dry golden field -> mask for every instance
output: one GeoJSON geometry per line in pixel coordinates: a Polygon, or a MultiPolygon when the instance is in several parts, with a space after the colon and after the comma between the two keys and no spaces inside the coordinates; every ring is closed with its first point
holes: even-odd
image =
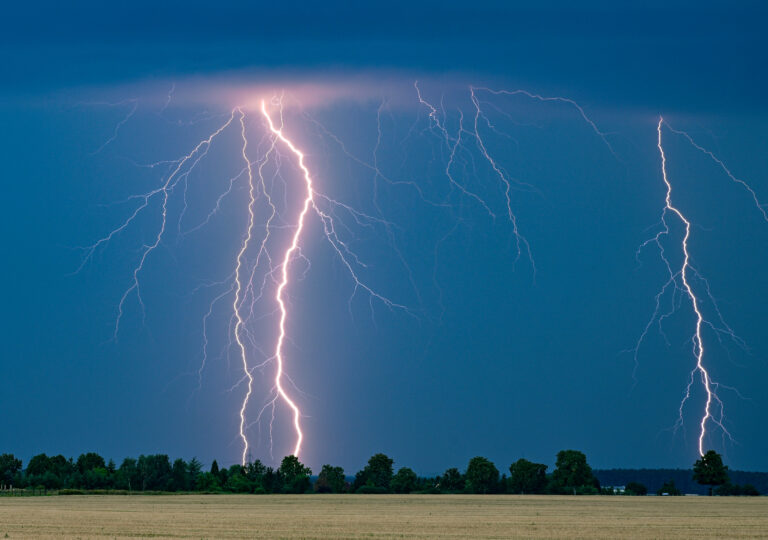
{"type": "Polygon", "coordinates": [[[768,497],[751,498],[665,497],[601,497],[414,495],[302,495],[296,496],[228,495],[94,496],[0,498],[0,538],[146,538],[470,538],[768,538],[768,497]]]}

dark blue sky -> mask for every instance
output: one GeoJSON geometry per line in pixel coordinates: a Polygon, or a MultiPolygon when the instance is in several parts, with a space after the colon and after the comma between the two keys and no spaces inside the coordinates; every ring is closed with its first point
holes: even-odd
{"type": "MultiPolygon", "coordinates": [[[[634,382],[631,349],[653,310],[654,295],[664,282],[664,269],[653,251],[642,252],[639,266],[634,251],[653,231],[664,197],[654,136],[659,112],[723,159],[738,177],[750,181],[761,200],[768,200],[765,7],[755,1],[724,8],[715,3],[659,2],[633,9],[595,1],[575,10],[569,2],[549,2],[543,7],[486,2],[452,6],[441,2],[371,4],[337,2],[272,4],[135,3],[120,8],[87,2],[68,8],[32,3],[10,6],[0,22],[0,141],[5,208],[1,222],[6,234],[2,323],[3,338],[0,449],[28,458],[35,453],[98,451],[111,457],[154,452],[233,463],[239,459],[236,414],[242,389],[228,390],[237,380],[236,367],[223,358],[210,362],[201,390],[193,373],[200,362],[200,327],[211,293],[190,294],[201,281],[224,278],[241,230],[243,191],[236,191],[221,219],[197,239],[170,239],[146,269],[147,324],[131,302],[117,343],[110,341],[115,311],[141,243],[157,225],[151,216],[77,275],[78,246],[94,241],[125,217],[126,207],[105,205],[152,186],[158,174],[132,164],[175,158],[216,127],[217,119],[179,126],[202,112],[225,113],[220,104],[175,104],[157,116],[171,81],[180,95],[198,85],[262,83],[273,72],[310,80],[329,70],[337,74],[378,73],[413,102],[384,114],[380,166],[395,178],[416,178],[432,196],[443,195],[445,156],[427,131],[401,145],[411,126],[429,127],[411,85],[422,78],[426,97],[437,103],[444,94],[454,130],[457,107],[471,113],[465,83],[567,96],[577,100],[607,135],[618,160],[570,107],[521,99],[494,99],[494,122],[509,137],[493,136],[491,149],[512,175],[536,188],[513,193],[513,205],[536,262],[536,276],[524,260],[517,263],[509,225],[493,221],[469,200],[453,197],[451,212],[437,211],[405,189],[381,191],[383,213],[398,225],[396,243],[412,272],[409,277],[388,237],[360,232],[355,247],[372,265],[371,282],[419,311],[417,319],[375,305],[372,320],[367,299],[357,296],[349,313],[350,281],[314,226],[305,249],[313,266],[292,291],[291,375],[300,388],[307,440],[304,457],[314,469],[329,461],[353,471],[378,450],[423,473],[435,473],[482,453],[504,467],[521,456],[551,464],[560,448],[582,448],[596,467],[687,466],[694,460],[699,393],[684,411],[685,431],[671,432],[693,360],[688,341],[693,320],[685,304],[664,326],[667,339],[654,331],[642,350],[634,382]],[[94,105],[116,98],[139,98],[139,109],[104,150],[92,156],[131,107],[94,105]]],[[[765,268],[768,227],[748,196],[683,139],[665,134],[677,201],[694,222],[691,250],[727,321],[750,348],[746,351],[706,335],[715,379],[742,392],[722,391],[734,444],[716,434],[709,442],[735,468],[766,470],[768,351],[765,268]]],[[[340,199],[372,213],[369,171],[350,162],[301,115],[292,115],[294,133],[307,146],[321,186],[340,199]]],[[[367,101],[343,102],[306,111],[345,140],[351,152],[370,161],[376,141],[376,113],[383,92],[367,101]]],[[[192,180],[190,223],[205,213],[211,197],[237,164],[238,132],[228,132],[192,180]]],[[[503,191],[481,166],[471,180],[495,211],[503,211],[503,191]]],[[[276,453],[291,439],[277,416],[276,453]]],[[[254,456],[269,461],[268,448],[254,434],[254,456]]],[[[227,335],[223,315],[216,341],[227,335]]]]}

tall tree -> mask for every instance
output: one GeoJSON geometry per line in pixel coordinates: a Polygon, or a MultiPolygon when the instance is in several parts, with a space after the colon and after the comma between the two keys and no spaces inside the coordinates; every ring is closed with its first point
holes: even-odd
{"type": "Polygon", "coordinates": [[[402,467],[397,472],[392,479],[391,484],[391,489],[396,493],[402,494],[409,493],[415,490],[417,486],[418,477],[414,471],[406,467],[402,467]]]}
{"type": "Polygon", "coordinates": [[[274,471],[272,467],[267,467],[264,472],[262,477],[262,481],[263,489],[268,493],[277,493],[281,492],[282,488],[282,479],[281,475],[274,471]]]}
{"type": "Polygon", "coordinates": [[[159,491],[168,490],[171,479],[171,466],[170,461],[167,455],[158,454],[156,455],[140,455],[137,466],[141,476],[142,486],[142,490],[154,490],[159,491]]]}
{"type": "Polygon", "coordinates": [[[85,454],[80,455],[77,460],[77,467],[80,473],[84,474],[88,471],[98,468],[106,469],[105,459],[95,452],[90,452],[85,454]]]}
{"type": "Polygon", "coordinates": [[[22,465],[22,461],[18,459],[12,454],[7,453],[0,455],[0,484],[5,485],[13,484],[15,475],[21,470],[22,465]]]}
{"type": "Polygon", "coordinates": [[[371,486],[378,489],[388,491],[393,477],[393,466],[394,460],[382,453],[378,453],[370,458],[365,468],[356,474],[354,486],[355,490],[365,485],[371,486]]]}
{"type": "Polygon", "coordinates": [[[536,494],[544,492],[547,483],[546,474],[547,465],[532,462],[525,459],[520,459],[510,466],[509,488],[511,493],[526,494],[536,494]]]}
{"type": "Polygon", "coordinates": [[[552,475],[552,491],[565,494],[590,494],[599,492],[599,483],[594,476],[584,453],[574,450],[562,450],[557,454],[556,467],[552,475]]]}
{"type": "Polygon", "coordinates": [[[472,493],[492,493],[497,490],[499,481],[499,471],[491,461],[481,456],[478,456],[471,459],[468,466],[465,474],[466,484],[466,489],[472,493]]]}
{"type": "Polygon", "coordinates": [[[171,477],[172,477],[171,490],[176,491],[187,491],[191,490],[191,485],[190,478],[188,474],[188,465],[183,459],[179,458],[174,461],[172,468],[171,477]]]}
{"type": "Polygon", "coordinates": [[[116,474],[116,480],[115,484],[118,489],[126,489],[130,491],[142,489],[141,475],[139,470],[137,460],[133,458],[125,458],[123,461],[116,474]]]}
{"type": "Polygon", "coordinates": [[[449,468],[442,476],[440,484],[440,488],[445,491],[463,491],[465,488],[465,478],[457,468],[449,468]]]}
{"type": "Polygon", "coordinates": [[[41,453],[32,457],[28,463],[26,471],[27,475],[35,476],[42,475],[49,470],[50,460],[45,453],[41,453]]]}
{"type": "Polygon", "coordinates": [[[343,467],[334,467],[328,464],[322,466],[321,471],[315,484],[315,490],[319,493],[339,493],[343,492],[345,485],[345,479],[343,467]]]}
{"type": "Polygon", "coordinates": [[[187,468],[189,490],[197,490],[197,481],[202,469],[202,465],[197,458],[193,457],[191,461],[189,462],[187,468]]]}
{"type": "Polygon", "coordinates": [[[729,481],[728,472],[728,467],[723,464],[721,456],[715,450],[708,450],[700,459],[696,461],[693,467],[693,479],[700,484],[709,486],[709,495],[711,496],[713,492],[713,487],[725,484],[729,481]]]}
{"type": "Polygon", "coordinates": [[[310,486],[310,476],[312,472],[309,468],[302,464],[295,455],[288,455],[282,461],[278,473],[282,480],[283,486],[283,491],[289,493],[304,493],[310,486]]]}

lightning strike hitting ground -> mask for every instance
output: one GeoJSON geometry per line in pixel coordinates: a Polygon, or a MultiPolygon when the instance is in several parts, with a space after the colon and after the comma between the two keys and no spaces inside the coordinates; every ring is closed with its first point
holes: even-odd
{"type": "MultiPolygon", "coordinates": [[[[698,445],[700,455],[704,456],[704,439],[706,435],[707,422],[713,418],[711,410],[713,399],[720,403],[722,411],[722,404],[714,391],[710,375],[703,363],[705,350],[702,335],[702,326],[704,319],[699,307],[699,301],[693,290],[689,281],[691,272],[688,242],[690,235],[691,224],[679,209],[672,204],[672,186],[667,175],[666,158],[662,144],[662,134],[663,118],[660,117],[657,127],[658,140],[657,144],[660,155],[662,177],[666,187],[665,208],[661,217],[668,235],[668,228],[666,220],[667,212],[673,212],[684,225],[686,231],[680,245],[685,259],[679,272],[685,291],[690,300],[692,308],[696,315],[695,332],[693,338],[693,350],[696,360],[696,366],[692,373],[699,372],[703,388],[706,394],[706,401],[703,415],[700,422],[700,430],[698,445]]],[[[689,385],[683,403],[690,397],[690,383],[689,385]]],[[[721,427],[723,423],[717,422],[721,427]]]]}
{"type": "Polygon", "coordinates": [[[247,168],[249,197],[248,208],[248,223],[246,231],[246,235],[236,259],[235,278],[235,293],[232,307],[236,322],[234,333],[240,352],[244,373],[248,380],[246,393],[240,411],[240,424],[239,428],[240,436],[243,442],[242,465],[246,464],[248,453],[248,441],[245,431],[246,418],[245,414],[252,391],[253,379],[248,363],[246,348],[241,335],[244,323],[240,312],[242,287],[241,278],[241,272],[243,261],[243,256],[248,249],[252,235],[255,217],[254,215],[255,193],[252,165],[247,155],[247,139],[245,123],[245,116],[240,108],[237,109],[240,115],[241,133],[243,142],[242,151],[242,156],[247,168]]]}
{"type": "Polygon", "coordinates": [[[280,308],[279,335],[275,349],[275,357],[277,361],[277,371],[275,377],[275,385],[280,396],[288,405],[293,412],[293,421],[296,434],[296,441],[292,455],[299,457],[303,435],[300,424],[300,411],[298,407],[285,391],[283,384],[283,346],[286,332],[285,328],[287,313],[283,293],[289,282],[289,267],[294,253],[298,248],[304,226],[305,218],[313,202],[313,196],[312,179],[309,170],[304,162],[304,155],[283,133],[282,127],[277,128],[267,110],[265,100],[261,101],[261,111],[268,123],[270,131],[295,155],[306,182],[306,195],[297,222],[296,229],[289,248],[285,252],[281,266],[281,274],[282,278],[278,287],[275,298],[280,308]]]}
{"type": "Polygon", "coordinates": [[[721,429],[724,436],[733,440],[724,423],[724,405],[716,390],[722,385],[712,380],[711,374],[705,366],[705,348],[703,330],[706,326],[718,336],[725,336],[746,350],[746,345],[726,322],[711,291],[709,283],[692,264],[689,249],[689,242],[691,235],[691,222],[673,202],[673,187],[667,169],[667,160],[662,139],[663,127],[687,139],[693,147],[710,157],[732,181],[740,185],[748,192],[764,219],[768,220],[764,205],[760,203],[755,192],[748,183],[735,177],[722,161],[709,151],[697,144],[688,133],[671,128],[661,116],[657,124],[657,145],[661,162],[661,173],[666,193],[661,220],[662,229],[639,247],[637,255],[648,245],[655,244],[668,273],[667,280],[655,297],[655,307],[652,315],[642,332],[636,345],[632,350],[637,370],[639,350],[655,322],[659,331],[666,339],[662,326],[663,322],[679,309],[682,298],[687,298],[695,317],[694,333],[691,338],[695,362],[679,408],[676,427],[683,426],[683,408],[690,398],[697,374],[706,397],[702,414],[699,421],[698,450],[700,455],[704,454],[709,425],[713,424],[721,429]],[[683,259],[679,268],[673,268],[661,241],[670,237],[671,232],[667,217],[673,213],[684,227],[684,234],[680,242],[680,249],[683,259]],[[714,311],[715,320],[706,319],[702,308],[701,295],[705,296],[714,311]],[[670,307],[662,313],[662,300],[671,291],[670,307]],[[698,294],[694,281],[701,285],[698,294]]]}

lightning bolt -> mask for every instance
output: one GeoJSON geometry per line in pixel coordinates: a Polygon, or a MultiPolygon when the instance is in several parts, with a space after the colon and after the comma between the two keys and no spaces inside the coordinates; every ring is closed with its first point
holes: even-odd
{"type": "MultiPolygon", "coordinates": [[[[666,157],[662,143],[662,127],[664,122],[661,116],[657,125],[657,146],[660,154],[662,178],[666,187],[665,206],[662,216],[663,222],[668,232],[666,217],[668,211],[674,213],[684,225],[685,233],[681,243],[681,247],[684,257],[682,265],[679,271],[683,286],[696,317],[695,330],[693,338],[693,350],[696,360],[696,365],[692,372],[692,379],[695,372],[699,373],[706,396],[704,411],[700,421],[700,431],[698,441],[698,447],[700,455],[704,456],[704,441],[707,431],[707,423],[713,418],[711,409],[713,400],[719,402],[722,408],[722,403],[714,390],[710,375],[704,364],[704,357],[705,351],[702,336],[702,327],[704,320],[699,304],[699,300],[693,290],[689,281],[689,276],[691,272],[690,257],[688,243],[690,236],[691,223],[679,209],[672,204],[672,185],[668,177],[666,165],[666,157]]],[[[691,382],[689,383],[683,403],[690,397],[691,382]]]]}
{"type": "Polygon", "coordinates": [[[661,218],[661,230],[652,237],[641,244],[636,253],[638,260],[642,249],[652,244],[658,248],[660,257],[667,270],[667,280],[655,297],[655,306],[651,317],[641,333],[635,347],[631,351],[634,355],[635,367],[633,371],[633,379],[638,365],[638,353],[655,322],[659,331],[666,340],[662,325],[664,321],[679,309],[681,300],[687,299],[695,316],[694,330],[691,340],[695,364],[690,373],[683,397],[680,403],[675,429],[683,425],[683,409],[691,397],[691,392],[697,377],[706,396],[703,412],[699,421],[698,452],[703,455],[709,426],[713,425],[721,429],[724,437],[733,438],[725,426],[724,405],[716,390],[721,387],[734,391],[740,396],[737,390],[714,381],[705,364],[706,352],[703,334],[704,327],[708,327],[720,340],[722,335],[730,339],[743,349],[747,349],[746,343],[738,336],[725,320],[713,295],[708,281],[692,263],[689,247],[691,235],[691,222],[673,202],[673,187],[667,171],[667,158],[663,144],[663,128],[686,139],[692,146],[709,157],[726,175],[733,182],[741,186],[750,196],[764,220],[768,221],[764,203],[760,202],[755,191],[747,182],[736,177],[722,160],[694,140],[687,132],[674,129],[660,116],[657,125],[657,147],[661,162],[661,174],[665,189],[665,203],[661,218]],[[679,247],[683,258],[680,267],[674,267],[670,261],[662,241],[671,236],[670,225],[667,220],[670,215],[674,215],[685,229],[679,247]],[[702,297],[711,305],[715,316],[714,321],[705,317],[702,305],[702,297]],[[663,299],[671,290],[671,300],[668,308],[663,308],[663,299]],[[698,294],[693,284],[694,280],[701,284],[698,294]]]}
{"type": "Polygon", "coordinates": [[[270,130],[294,155],[303,174],[306,188],[306,195],[297,221],[297,225],[290,245],[283,255],[281,269],[281,280],[278,286],[275,297],[280,309],[279,332],[274,355],[277,361],[277,369],[274,381],[278,394],[292,410],[294,427],[296,432],[296,441],[292,455],[299,457],[303,436],[300,421],[301,413],[297,405],[287,394],[283,385],[283,368],[284,364],[283,347],[286,335],[286,320],[288,315],[283,293],[289,283],[289,266],[293,256],[299,247],[299,243],[304,227],[305,218],[313,202],[312,178],[309,170],[305,164],[304,155],[283,132],[282,126],[277,128],[267,110],[266,102],[261,100],[261,111],[267,122],[270,130]]]}
{"type": "Polygon", "coordinates": [[[246,418],[245,414],[252,391],[254,379],[248,365],[246,348],[241,335],[244,324],[242,316],[240,312],[242,287],[241,276],[243,257],[249,246],[251,240],[255,217],[254,213],[255,191],[252,165],[247,155],[247,147],[248,143],[245,124],[245,116],[241,109],[237,108],[240,114],[241,134],[243,143],[242,150],[242,156],[247,169],[249,191],[248,222],[246,234],[236,258],[235,278],[235,293],[233,303],[233,311],[236,321],[234,332],[234,336],[240,351],[244,373],[248,381],[247,386],[247,392],[243,400],[240,412],[239,434],[243,442],[242,465],[246,464],[248,452],[248,440],[245,433],[246,418]]]}

